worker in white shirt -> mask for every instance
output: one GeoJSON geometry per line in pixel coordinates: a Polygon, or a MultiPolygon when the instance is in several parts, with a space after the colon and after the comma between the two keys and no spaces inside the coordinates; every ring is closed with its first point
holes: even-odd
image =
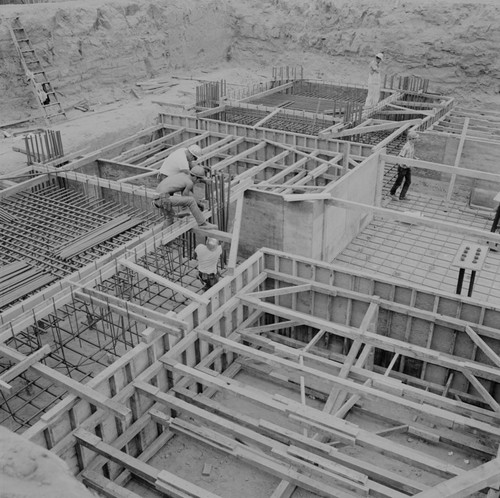
{"type": "Polygon", "coordinates": [[[183,172],[183,171],[189,173],[189,170],[194,166],[196,161],[202,156],[202,150],[198,145],[194,144],[186,148],[180,148],[171,153],[163,162],[158,172],[159,176],[162,178],[177,174],[183,172]]]}
{"type": "Polygon", "coordinates": [[[368,109],[373,108],[379,102],[380,96],[381,86],[381,82],[380,65],[384,58],[383,53],[377,53],[373,60],[371,62],[369,66],[368,88],[368,92],[364,107],[368,109]]]}
{"type": "Polygon", "coordinates": [[[197,201],[192,193],[195,181],[206,181],[204,169],[200,166],[195,166],[190,170],[167,176],[157,187],[158,198],[152,201],[153,206],[163,211],[168,219],[172,221],[175,215],[173,207],[189,208],[189,210],[177,214],[178,217],[183,217],[191,212],[200,228],[211,229],[216,229],[217,226],[206,221],[197,201]],[[182,195],[171,195],[179,192],[182,195]]]}
{"type": "MultiPolygon", "coordinates": [[[[408,189],[411,183],[411,167],[404,164],[397,164],[397,177],[390,191],[390,194],[393,200],[398,200],[396,193],[397,190],[404,181],[403,187],[399,196],[399,200],[405,200],[408,189]]],[[[419,159],[415,157],[415,144],[418,140],[419,136],[418,133],[413,130],[408,133],[406,142],[399,154],[398,157],[413,159],[419,159]]]]}
{"type": "Polygon", "coordinates": [[[222,248],[215,238],[207,238],[206,243],[197,245],[195,252],[198,263],[199,278],[204,285],[203,290],[205,291],[209,289],[217,283],[219,279],[218,265],[219,259],[222,253],[222,248]]]}

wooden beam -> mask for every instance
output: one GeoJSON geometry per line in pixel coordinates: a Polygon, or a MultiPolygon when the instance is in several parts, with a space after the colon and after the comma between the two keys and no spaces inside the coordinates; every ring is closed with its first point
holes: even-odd
{"type": "Polygon", "coordinates": [[[283,424],[270,422],[264,419],[257,419],[233,409],[228,408],[221,403],[209,398],[204,394],[197,394],[190,390],[174,388],[174,392],[183,399],[187,399],[190,403],[244,426],[282,442],[286,444],[292,444],[324,455],[332,461],[340,464],[348,468],[366,475],[373,480],[370,484],[370,488],[375,492],[388,486],[399,491],[411,494],[422,491],[429,487],[367,462],[345,454],[335,450],[329,445],[305,436],[294,430],[283,427],[283,424]]]}
{"type": "Polygon", "coordinates": [[[312,288],[310,284],[301,284],[303,285],[289,286],[285,287],[281,287],[264,291],[260,291],[248,293],[247,295],[260,299],[263,298],[278,296],[302,292],[310,291],[312,288]]]}
{"type": "Polygon", "coordinates": [[[439,163],[401,157],[382,153],[380,158],[391,164],[403,164],[407,166],[422,169],[426,169],[452,175],[454,174],[468,178],[482,180],[493,183],[497,183],[500,182],[500,174],[485,172],[473,169],[456,167],[452,165],[447,165],[439,163]]]}
{"type": "Polygon", "coordinates": [[[87,471],[87,470],[82,473],[82,482],[89,488],[98,492],[100,496],[104,496],[106,498],[141,498],[141,496],[116,484],[102,475],[94,471],[87,471]]]}
{"type": "Polygon", "coordinates": [[[232,230],[232,238],[230,250],[228,259],[227,268],[230,275],[234,275],[234,270],[236,266],[241,228],[242,223],[242,219],[244,200],[244,192],[242,192],[236,201],[236,205],[232,230]]]}
{"type": "Polygon", "coordinates": [[[251,127],[255,129],[261,126],[267,121],[273,117],[277,114],[282,111],[282,108],[276,108],[275,110],[269,113],[269,114],[259,121],[254,125],[251,127]]]}
{"type": "Polygon", "coordinates": [[[498,413],[500,413],[500,406],[483,385],[475,376],[466,369],[463,369],[461,372],[474,387],[485,401],[492,409],[498,413]]]}
{"type": "Polygon", "coordinates": [[[414,495],[414,498],[465,498],[470,496],[474,493],[488,487],[496,485],[500,482],[500,460],[496,458],[468,472],[464,472],[457,476],[441,483],[430,489],[414,495]]]}
{"type": "Polygon", "coordinates": [[[240,153],[230,157],[227,159],[220,162],[212,167],[212,172],[217,172],[221,171],[230,165],[237,162],[237,161],[257,152],[266,147],[266,143],[267,142],[263,141],[258,143],[250,148],[245,150],[240,153]]]}
{"type": "MultiPolygon", "coordinates": [[[[265,139],[265,142],[274,146],[278,148],[282,148],[283,149],[288,150],[302,156],[307,157],[313,160],[322,164],[326,164],[333,167],[338,169],[342,169],[342,166],[334,163],[327,160],[321,159],[316,156],[319,152],[311,153],[304,152],[293,147],[282,143],[272,141],[268,139],[265,139]]],[[[336,153],[334,159],[337,159],[339,153],[336,153]]]]}
{"type": "MultiPolygon", "coordinates": [[[[197,380],[203,384],[230,392],[239,397],[250,399],[259,404],[287,415],[294,422],[330,434],[332,438],[378,451],[414,466],[444,477],[448,477],[459,474],[462,470],[456,466],[445,463],[428,455],[410,449],[364,430],[353,424],[349,423],[310,407],[304,407],[300,403],[279,395],[270,395],[254,388],[245,387],[242,383],[213,372],[207,374],[178,362],[169,362],[168,367],[177,373],[187,375],[197,380]]],[[[295,363],[279,359],[270,361],[286,361],[291,368],[301,368],[295,363]]],[[[352,383],[359,389],[372,389],[352,383]]],[[[307,370],[314,370],[307,367],[301,367],[305,375],[307,370]]],[[[316,372],[315,375],[329,375],[322,372],[316,372]]],[[[346,384],[351,382],[340,379],[338,381],[346,384]]],[[[273,355],[264,355],[271,359],[273,355]]],[[[398,396],[392,397],[398,401],[398,396]]],[[[415,406],[421,406],[418,402],[415,406]]],[[[421,407],[424,411],[427,407],[421,407]]],[[[254,350],[258,355],[258,351],[254,350]]]]}
{"type": "MultiPolygon", "coordinates": [[[[363,341],[373,346],[387,351],[396,352],[415,358],[459,371],[466,368],[479,377],[498,382],[500,381],[500,373],[499,369],[484,365],[427,348],[373,333],[367,332],[362,334],[363,341]]],[[[255,309],[287,319],[297,321],[303,324],[319,329],[324,329],[336,335],[354,340],[361,336],[359,329],[335,323],[281,306],[251,298],[247,296],[242,295],[238,298],[245,304],[255,309]]]]}
{"type": "Polygon", "coordinates": [[[481,350],[492,362],[492,363],[498,367],[500,367],[500,358],[497,353],[492,350],[471,327],[470,325],[465,325],[464,329],[467,334],[471,339],[481,350]]]}
{"type": "MultiPolygon", "coordinates": [[[[102,300],[89,293],[77,291],[73,294],[81,300],[95,305],[105,309],[108,308],[115,313],[126,318],[142,323],[168,334],[178,337],[182,336],[182,330],[165,323],[165,316],[158,317],[156,318],[161,318],[161,321],[150,318],[140,313],[135,312],[129,309],[129,303],[125,301],[123,307],[108,300],[102,300]]],[[[159,313],[152,312],[152,315],[159,315],[159,313]]]]}
{"type": "Polygon", "coordinates": [[[268,332],[272,332],[286,328],[294,327],[300,325],[300,323],[295,321],[287,320],[289,321],[282,321],[267,325],[261,326],[252,327],[248,327],[243,329],[237,329],[238,332],[242,332],[252,334],[260,334],[268,332]]]}
{"type": "MultiPolygon", "coordinates": [[[[374,321],[378,316],[379,307],[375,302],[371,302],[364,316],[359,328],[359,336],[354,341],[338,375],[341,378],[347,378],[350,370],[356,360],[358,353],[364,342],[363,337],[364,333],[368,331],[369,327],[371,332],[375,332],[374,327],[374,321]]],[[[325,412],[330,413],[335,407],[340,408],[337,404],[337,400],[342,391],[338,386],[334,386],[331,391],[323,409],[325,412]]],[[[345,394],[340,399],[339,404],[342,404],[346,397],[345,394]]],[[[363,367],[362,363],[356,366],[363,367]]],[[[362,359],[365,360],[366,356],[362,359]]]]}
{"type": "Polygon", "coordinates": [[[414,120],[396,121],[389,121],[385,124],[381,124],[365,126],[360,126],[353,128],[348,129],[338,133],[332,135],[331,138],[336,139],[347,136],[356,135],[360,135],[368,133],[390,130],[397,128],[398,129],[406,125],[406,126],[403,130],[412,125],[418,125],[422,123],[422,119],[412,119],[414,120]]]}
{"type": "MultiPolygon", "coordinates": [[[[0,383],[4,383],[7,384],[14,379],[24,372],[34,364],[42,359],[46,356],[51,353],[51,346],[47,344],[41,348],[25,358],[15,365],[11,367],[0,375],[0,383]]],[[[4,348],[0,345],[0,354],[1,356],[4,348]]]]}
{"type": "Polygon", "coordinates": [[[209,303],[208,299],[185,288],[163,277],[152,272],[137,264],[121,258],[118,262],[119,264],[128,268],[135,272],[152,280],[176,292],[177,292],[194,301],[205,305],[209,303]]]}
{"type": "Polygon", "coordinates": [[[281,92],[282,91],[292,87],[294,84],[294,82],[290,82],[275,87],[270,89],[250,96],[239,100],[239,102],[246,102],[257,99],[261,99],[261,98],[272,94],[281,92]]]}
{"type": "Polygon", "coordinates": [[[409,128],[415,125],[413,123],[412,125],[412,120],[410,120],[404,125],[396,130],[387,137],[380,142],[375,146],[373,148],[374,153],[375,151],[380,150],[385,147],[390,143],[397,137],[403,133],[409,128]]]}
{"type": "MultiPolygon", "coordinates": [[[[83,399],[95,406],[113,414],[121,420],[128,421],[131,417],[131,410],[125,406],[112,400],[101,393],[84,384],[72,379],[50,367],[35,362],[31,367],[40,375],[74,394],[78,397],[83,399]]],[[[19,362],[25,359],[24,355],[6,346],[1,346],[0,351],[2,355],[15,362],[19,362]]]]}
{"type": "MultiPolygon", "coordinates": [[[[464,144],[466,139],[469,122],[469,118],[466,118],[463,127],[458,148],[454,164],[454,168],[458,168],[460,163],[461,158],[464,144]]],[[[447,208],[452,196],[457,174],[453,174],[451,178],[446,197],[445,206],[447,208]]]]}

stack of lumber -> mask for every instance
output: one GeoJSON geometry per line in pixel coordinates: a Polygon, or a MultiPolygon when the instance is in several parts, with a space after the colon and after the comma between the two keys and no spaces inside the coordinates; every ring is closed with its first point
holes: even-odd
{"type": "Polygon", "coordinates": [[[153,79],[145,81],[140,82],[136,82],[136,86],[139,86],[144,92],[149,93],[162,93],[166,91],[170,87],[178,85],[178,83],[173,83],[170,78],[156,78],[158,79],[153,79]]]}
{"type": "Polygon", "coordinates": [[[1,267],[0,276],[0,309],[15,301],[33,292],[55,280],[57,277],[45,273],[41,273],[39,269],[34,268],[25,262],[20,261],[14,263],[8,264],[1,267]]]}
{"type": "Polygon", "coordinates": [[[86,112],[90,110],[90,106],[89,102],[85,99],[73,105],[74,108],[83,112],[86,112]]]}
{"type": "Polygon", "coordinates": [[[95,246],[120,234],[143,222],[138,218],[133,218],[128,215],[123,215],[106,223],[95,229],[75,238],[55,251],[54,254],[64,259],[69,259],[95,246]]]}
{"type": "Polygon", "coordinates": [[[8,223],[12,222],[16,220],[16,218],[3,209],[1,207],[0,210],[0,222],[4,223],[8,223]]]}

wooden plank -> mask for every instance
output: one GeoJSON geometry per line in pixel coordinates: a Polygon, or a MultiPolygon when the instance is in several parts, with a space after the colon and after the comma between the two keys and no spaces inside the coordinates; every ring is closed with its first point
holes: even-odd
{"type": "Polygon", "coordinates": [[[253,95],[239,100],[239,102],[248,102],[253,100],[260,99],[266,96],[276,93],[282,92],[282,91],[292,87],[294,84],[294,82],[290,82],[275,87],[270,89],[253,95]]]}
{"type": "MultiPolygon", "coordinates": [[[[459,371],[466,368],[479,377],[497,382],[500,382],[500,371],[495,368],[427,348],[407,343],[403,341],[365,331],[362,339],[368,344],[387,351],[396,352],[415,358],[459,371]]],[[[242,295],[238,299],[254,308],[290,320],[298,321],[306,325],[319,329],[323,328],[336,335],[354,340],[360,336],[359,330],[355,328],[346,326],[273,304],[242,295]]]]}
{"type": "Polygon", "coordinates": [[[250,148],[245,150],[240,153],[230,157],[227,159],[220,162],[216,165],[211,168],[213,172],[218,172],[224,169],[230,165],[240,160],[245,158],[251,154],[255,153],[262,149],[266,147],[266,142],[260,142],[250,148]]]}
{"type": "Polygon", "coordinates": [[[133,262],[123,259],[119,259],[117,263],[134,271],[139,274],[144,276],[174,291],[183,295],[196,302],[206,305],[210,302],[208,299],[185,288],[161,276],[156,274],[133,262]]]}
{"type": "Polygon", "coordinates": [[[128,309],[128,305],[125,301],[125,309],[110,302],[102,300],[87,294],[83,292],[75,291],[74,296],[81,300],[95,305],[105,309],[109,309],[115,313],[126,318],[142,323],[162,332],[178,337],[182,336],[182,331],[175,329],[164,323],[149,318],[141,314],[135,313],[128,309]]]}
{"type": "MultiPolygon", "coordinates": [[[[312,368],[299,365],[295,362],[269,354],[227,339],[203,332],[197,332],[200,339],[217,346],[222,346],[227,350],[243,356],[261,361],[269,365],[289,369],[305,376],[332,383],[352,393],[371,399],[403,406],[407,409],[418,414],[427,412],[438,418],[448,425],[458,423],[471,427],[481,428],[493,434],[500,435],[500,430],[477,421],[442,409],[401,398],[402,390],[397,383],[390,381],[387,387],[392,387],[391,392],[387,392],[374,388],[360,385],[355,382],[312,368]]],[[[176,369],[182,367],[175,365],[176,369]]]]}
{"type": "MultiPolygon", "coordinates": [[[[256,445],[267,451],[271,451],[279,447],[286,452],[287,446],[259,433],[224,418],[192,405],[169,394],[163,393],[156,388],[145,383],[135,383],[135,386],[142,392],[152,397],[155,401],[159,402],[172,409],[181,411],[203,422],[203,427],[213,427],[224,432],[225,435],[229,434],[233,437],[251,444],[256,445]]],[[[331,462],[320,460],[313,454],[303,450],[303,456],[320,464],[325,468],[329,468],[331,472],[336,474],[342,477],[341,482],[346,478],[356,483],[365,485],[367,481],[367,476],[336,464],[332,467],[331,462]]],[[[151,415],[154,420],[160,423],[169,424],[169,418],[163,413],[156,410],[150,410],[151,415]]]]}
{"type": "Polygon", "coordinates": [[[239,243],[240,234],[242,222],[242,217],[244,201],[244,192],[242,192],[238,198],[236,202],[236,206],[232,231],[232,238],[229,256],[228,259],[227,268],[230,275],[234,275],[234,270],[236,266],[239,243]]]}
{"type": "Polygon", "coordinates": [[[263,298],[279,296],[301,292],[306,292],[311,290],[311,284],[303,284],[301,285],[283,287],[279,287],[274,289],[263,291],[252,292],[247,294],[248,295],[259,299],[263,298]]]}
{"type": "MultiPolygon", "coordinates": [[[[31,367],[39,374],[44,377],[90,403],[90,404],[112,413],[121,420],[128,421],[131,417],[131,411],[125,406],[110,399],[99,392],[49,367],[35,362],[31,367]]],[[[0,346],[0,354],[15,362],[19,362],[27,358],[20,353],[6,346],[0,346]]]]}
{"type": "Polygon", "coordinates": [[[396,128],[400,128],[406,125],[406,126],[403,130],[412,125],[417,125],[422,123],[422,119],[411,119],[413,120],[397,121],[389,121],[384,124],[380,124],[360,127],[352,128],[342,131],[342,132],[331,135],[331,138],[336,139],[347,136],[356,135],[360,135],[368,133],[390,130],[396,128]]]}
{"type": "Polygon", "coordinates": [[[471,327],[470,325],[465,325],[464,329],[467,334],[471,339],[481,350],[492,362],[492,363],[498,367],[500,367],[500,358],[481,338],[471,327]]]}
{"type": "Polygon", "coordinates": [[[471,373],[467,369],[463,369],[461,372],[469,381],[474,387],[485,401],[492,409],[498,413],[500,412],[500,405],[496,401],[490,394],[479,380],[471,373]]]}
{"type": "MultiPolygon", "coordinates": [[[[465,142],[469,125],[469,118],[466,118],[463,127],[461,134],[460,140],[457,151],[456,157],[454,163],[455,168],[459,167],[463,149],[465,142]]],[[[451,178],[446,197],[445,205],[447,208],[451,199],[457,175],[453,174],[451,178]]]]}
{"type": "Polygon", "coordinates": [[[75,284],[73,284],[79,288],[81,292],[102,300],[108,301],[112,304],[128,310],[136,314],[149,317],[149,318],[158,322],[166,322],[164,323],[171,326],[173,335],[178,335],[179,330],[187,330],[188,326],[186,321],[178,319],[176,314],[172,312],[165,313],[161,313],[123,299],[105,293],[93,288],[92,289],[75,284]]]}
{"type": "Polygon", "coordinates": [[[88,487],[98,492],[98,493],[106,498],[141,498],[141,496],[133,492],[118,485],[117,484],[94,471],[84,471],[82,474],[82,482],[88,487]]]}
{"type": "Polygon", "coordinates": [[[468,472],[464,472],[457,476],[441,483],[428,490],[415,495],[415,498],[465,498],[470,496],[474,493],[490,486],[498,485],[500,478],[500,460],[496,458],[468,472]]]}
{"type": "Polygon", "coordinates": [[[121,451],[102,441],[102,439],[86,430],[80,428],[74,431],[74,435],[78,443],[101,455],[131,471],[135,475],[152,484],[156,481],[159,470],[121,451]]]}
{"type": "Polygon", "coordinates": [[[272,332],[280,330],[287,328],[292,328],[298,325],[300,325],[299,322],[288,320],[286,321],[282,321],[267,325],[260,326],[254,327],[248,327],[241,329],[237,329],[238,332],[252,334],[260,334],[268,332],[272,332]]]}
{"type": "Polygon", "coordinates": [[[221,498],[221,497],[187,481],[166,470],[162,470],[158,475],[158,477],[155,483],[155,488],[166,493],[174,498],[221,498]]]}
{"type": "MultiPolygon", "coordinates": [[[[7,370],[0,375],[0,383],[8,383],[24,372],[29,368],[35,363],[41,360],[51,352],[51,347],[48,343],[41,348],[25,358],[18,363],[7,370]]],[[[0,345],[0,356],[2,352],[2,347],[0,345]]]]}
{"type": "Polygon", "coordinates": [[[380,487],[388,486],[402,492],[411,494],[422,491],[428,487],[426,486],[367,462],[363,461],[342,453],[333,448],[329,445],[305,436],[293,430],[287,429],[281,424],[275,424],[263,419],[255,419],[238,411],[230,409],[220,403],[201,394],[196,394],[189,390],[174,388],[175,393],[183,398],[187,398],[189,402],[219,415],[276,439],[286,444],[292,443],[298,446],[320,452],[325,455],[331,460],[370,477],[370,488],[376,490],[380,487]]]}

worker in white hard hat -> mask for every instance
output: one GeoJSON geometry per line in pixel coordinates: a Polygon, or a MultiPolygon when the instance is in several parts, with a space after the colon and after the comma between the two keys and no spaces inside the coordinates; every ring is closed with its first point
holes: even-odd
{"type": "Polygon", "coordinates": [[[174,216],[183,217],[191,213],[194,217],[199,227],[207,229],[216,229],[216,225],[207,222],[193,194],[194,184],[198,181],[205,181],[205,172],[203,167],[199,166],[193,166],[189,171],[183,170],[178,173],[167,176],[157,187],[158,197],[152,201],[152,205],[156,208],[161,210],[170,221],[173,221],[174,216]],[[182,211],[176,215],[174,211],[174,207],[188,208],[189,211],[182,211]],[[172,195],[176,193],[180,193],[180,195],[172,195]]]}
{"type": "MultiPolygon", "coordinates": [[[[402,165],[398,164],[397,178],[390,191],[390,194],[393,200],[398,200],[396,194],[397,190],[404,180],[404,184],[399,197],[400,200],[405,200],[408,189],[411,183],[411,168],[406,165],[402,165]]],[[[418,133],[412,130],[408,133],[406,142],[399,154],[398,157],[413,159],[417,159],[415,156],[415,145],[419,138],[418,133]]]]}
{"type": "Polygon", "coordinates": [[[369,66],[368,89],[367,97],[365,103],[365,108],[369,109],[375,106],[379,102],[380,96],[381,84],[380,65],[384,59],[384,55],[380,52],[375,55],[369,66]]]}
{"type": "Polygon", "coordinates": [[[222,249],[216,238],[207,238],[206,243],[197,245],[195,249],[196,258],[198,261],[198,269],[199,273],[198,276],[200,280],[204,285],[203,290],[205,291],[209,289],[217,283],[219,279],[218,265],[220,257],[222,253],[222,249]]]}
{"type": "Polygon", "coordinates": [[[202,156],[202,150],[199,145],[193,144],[186,148],[180,148],[171,153],[163,162],[158,172],[161,178],[168,176],[174,175],[183,171],[188,172],[202,156]]]}

